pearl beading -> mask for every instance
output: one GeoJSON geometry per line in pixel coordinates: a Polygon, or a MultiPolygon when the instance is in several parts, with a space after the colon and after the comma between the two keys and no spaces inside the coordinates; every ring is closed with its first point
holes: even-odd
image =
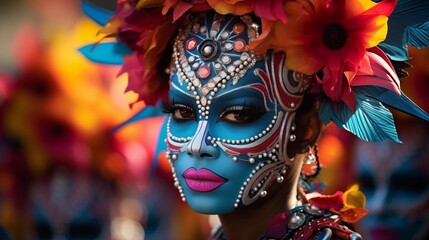
{"type": "MultiPolygon", "coordinates": [[[[239,42],[245,47],[247,43],[242,39],[237,37],[244,33],[247,25],[247,38],[254,39],[257,35],[257,26],[254,25],[250,17],[246,16],[241,17],[242,22],[236,23],[234,28],[238,25],[244,28],[238,32],[235,29],[231,32],[225,30],[233,19],[232,17],[223,28],[221,27],[223,17],[216,16],[211,27],[210,34],[207,36],[207,26],[198,24],[199,17],[195,18],[193,22],[186,27],[185,30],[180,29],[173,46],[173,52],[174,66],[181,84],[184,82],[187,84],[187,90],[192,92],[195,97],[198,108],[199,119],[208,119],[209,112],[211,103],[218,90],[226,88],[226,83],[233,78],[232,85],[236,84],[255,64],[257,60],[253,52],[247,51],[247,48],[239,49],[233,48],[233,43],[229,40],[233,37],[238,38],[241,42],[236,39],[234,43],[239,42]],[[190,51],[196,49],[197,40],[194,38],[189,38],[185,44],[186,37],[197,33],[201,33],[206,34],[206,38],[201,44],[205,41],[214,41],[215,38],[217,43],[221,45],[219,57],[211,62],[207,62],[200,60],[204,57],[190,51]],[[210,79],[203,85],[201,80],[207,78],[210,74],[212,64],[214,69],[218,74],[210,79]],[[236,61],[232,61],[231,57],[238,57],[236,61]],[[192,56],[187,58],[185,52],[185,51],[192,56]],[[237,53],[227,53],[233,49],[237,53]],[[233,34],[234,30],[237,34],[233,34]]],[[[202,56],[206,54],[210,55],[216,48],[210,45],[203,48],[202,56]]],[[[195,37],[202,38],[199,34],[195,37]]],[[[173,68],[170,72],[174,72],[173,68]]]]}
{"type": "Polygon", "coordinates": [[[186,197],[182,187],[179,182],[176,174],[175,169],[171,161],[171,158],[172,160],[175,155],[177,160],[177,155],[173,154],[171,154],[171,152],[167,150],[166,154],[166,158],[168,159],[171,169],[173,175],[174,185],[178,190],[183,202],[186,202],[186,197]]]}
{"type": "Polygon", "coordinates": [[[277,119],[277,115],[274,115],[272,120],[270,124],[261,132],[249,138],[232,140],[231,139],[217,138],[210,136],[208,136],[207,140],[211,142],[213,145],[214,146],[218,145],[220,143],[225,143],[235,145],[248,144],[257,140],[261,138],[270,132],[275,124],[277,119]]]}
{"type": "MultiPolygon", "coordinates": [[[[209,135],[206,139],[208,141],[212,144],[213,147],[217,147],[223,143],[235,145],[243,145],[251,143],[256,141],[260,139],[270,132],[271,132],[278,118],[277,115],[274,115],[272,120],[268,127],[258,134],[249,138],[243,139],[235,140],[220,138],[216,138],[209,135]]],[[[277,150],[273,149],[266,152],[258,153],[254,157],[252,153],[245,157],[235,156],[228,154],[232,159],[234,161],[247,161],[254,164],[256,158],[263,158],[268,157],[275,161],[279,158],[274,154],[277,150]]],[[[170,125],[171,123],[171,117],[169,117],[167,121],[167,125],[166,127],[168,140],[169,139],[179,144],[185,144],[192,140],[192,137],[188,136],[189,137],[177,137],[172,134],[170,125]]],[[[278,148],[278,143],[276,147],[278,148]]]]}
{"type": "MultiPolygon", "coordinates": [[[[180,30],[173,47],[173,61],[171,73],[177,72],[177,76],[180,84],[186,83],[186,89],[194,96],[198,110],[198,119],[203,120],[209,119],[212,101],[220,90],[225,88],[228,81],[233,86],[256,64],[257,58],[251,51],[243,51],[237,60],[232,60],[230,55],[215,55],[217,43],[221,46],[222,54],[234,49],[228,39],[232,37],[231,32],[225,31],[226,27],[221,27],[221,18],[215,17],[211,29],[195,20],[184,29],[180,30]],[[204,39],[205,43],[199,51],[199,55],[192,52],[197,46],[197,41],[194,37],[204,39]],[[208,59],[214,59],[213,55],[219,58],[212,62],[199,61],[204,57],[208,59]],[[209,78],[212,68],[216,74],[214,77],[209,78]],[[207,34],[205,39],[195,33],[207,34]],[[207,40],[216,39],[216,44],[207,40]]],[[[280,142],[275,145],[261,152],[242,154],[227,154],[235,161],[245,161],[258,164],[243,184],[234,205],[237,208],[241,200],[246,206],[260,197],[268,195],[266,190],[274,179],[281,183],[285,178],[281,175],[286,173],[285,162],[279,160],[279,155],[286,155],[279,153],[279,145],[286,146],[280,142]]],[[[203,141],[208,141],[215,147],[226,145],[241,145],[258,146],[255,142],[259,141],[276,128],[277,112],[269,125],[259,133],[249,138],[241,139],[224,139],[208,135],[203,141]]],[[[173,135],[170,130],[170,118],[167,124],[167,136],[170,141],[177,143],[174,147],[180,146],[184,147],[191,141],[193,137],[178,137],[173,135]]],[[[254,38],[255,28],[248,16],[243,16],[242,20],[247,27],[249,39],[254,38]]],[[[280,105],[287,111],[294,111],[300,102],[289,101],[288,106],[280,105]]],[[[177,160],[177,154],[169,154],[171,160],[177,160]]],[[[295,141],[296,136],[292,134],[286,140],[295,141]]],[[[172,167],[176,185],[180,185],[172,167]]],[[[184,194],[180,187],[179,191],[185,200],[184,194]]],[[[271,95],[279,95],[276,89],[271,95]]],[[[294,75],[294,78],[303,76],[294,75]]],[[[303,92],[302,87],[298,91],[303,92]]]]}
{"type": "Polygon", "coordinates": [[[167,122],[166,130],[167,132],[167,137],[173,141],[179,143],[184,143],[189,142],[192,138],[191,136],[185,137],[177,137],[172,134],[171,131],[170,125],[171,121],[171,116],[169,116],[167,122]]]}
{"type": "Polygon", "coordinates": [[[259,197],[265,197],[267,194],[267,189],[275,178],[279,183],[284,181],[284,177],[283,176],[287,171],[286,167],[283,162],[277,161],[266,160],[259,163],[244,182],[241,188],[234,204],[234,208],[238,208],[241,201],[243,205],[248,205],[254,202],[259,197]]]}

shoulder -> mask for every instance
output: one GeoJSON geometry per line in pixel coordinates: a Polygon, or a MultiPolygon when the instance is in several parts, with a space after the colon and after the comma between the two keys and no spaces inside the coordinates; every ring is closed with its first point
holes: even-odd
{"type": "Polygon", "coordinates": [[[338,239],[357,240],[362,239],[360,235],[352,230],[343,223],[339,215],[329,211],[325,211],[306,203],[305,205],[294,208],[285,213],[282,213],[275,216],[270,222],[264,236],[261,238],[262,240],[275,239],[315,239],[319,240],[332,239],[338,239]]]}

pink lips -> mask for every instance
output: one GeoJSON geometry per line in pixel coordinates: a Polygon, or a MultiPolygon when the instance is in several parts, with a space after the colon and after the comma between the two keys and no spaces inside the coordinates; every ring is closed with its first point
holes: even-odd
{"type": "Polygon", "coordinates": [[[199,170],[197,170],[194,168],[188,168],[183,174],[185,181],[189,188],[195,191],[202,192],[207,192],[212,191],[219,187],[226,182],[228,181],[213,172],[209,170],[204,168],[199,170]]]}

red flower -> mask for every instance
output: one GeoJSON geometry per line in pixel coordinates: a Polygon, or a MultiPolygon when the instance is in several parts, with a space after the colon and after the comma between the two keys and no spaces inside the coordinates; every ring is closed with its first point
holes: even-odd
{"type": "MultiPolygon", "coordinates": [[[[166,76],[161,76],[163,69],[159,71],[161,58],[163,57],[168,44],[179,26],[178,22],[172,23],[173,17],[172,13],[162,14],[162,1],[128,1],[120,3],[118,10],[109,22],[111,28],[117,25],[116,34],[121,42],[125,43],[134,53],[126,58],[120,73],[128,73],[128,81],[127,91],[132,91],[138,94],[137,102],[142,100],[149,104],[156,104],[157,100],[166,95],[167,87],[167,81],[166,76]]],[[[109,25],[104,28],[108,28],[109,25]]]]}
{"type": "Polygon", "coordinates": [[[377,4],[369,0],[346,0],[342,1],[328,0],[298,0],[286,2],[285,8],[288,19],[287,24],[277,21],[262,21],[263,34],[250,45],[258,54],[264,53],[267,49],[272,48],[277,51],[287,51],[286,64],[290,69],[310,75],[314,74],[322,70],[323,74],[318,75],[318,80],[327,96],[334,101],[344,101],[349,107],[354,108],[354,98],[350,88],[350,83],[358,71],[372,73],[366,54],[367,49],[375,46],[385,38],[387,31],[387,17],[393,10],[397,0],[386,0],[377,4]]]}
{"type": "Polygon", "coordinates": [[[184,14],[188,11],[205,11],[210,9],[210,7],[206,2],[206,0],[193,0],[189,1],[173,0],[165,0],[164,5],[162,12],[164,15],[172,8],[174,9],[173,14],[173,22],[174,22],[178,19],[184,14]]]}
{"type": "Polygon", "coordinates": [[[364,208],[366,203],[366,199],[364,194],[360,191],[358,185],[354,185],[344,193],[339,191],[332,195],[327,195],[315,194],[316,196],[310,198],[309,201],[313,205],[323,209],[330,210],[337,212],[342,216],[343,220],[350,223],[354,223],[358,221],[368,213],[368,210],[364,208]]]}
{"type": "Polygon", "coordinates": [[[323,209],[333,209],[337,211],[339,211],[343,206],[344,205],[343,200],[343,192],[337,191],[335,194],[331,195],[320,195],[310,198],[309,201],[312,205],[316,206],[323,209]]]}

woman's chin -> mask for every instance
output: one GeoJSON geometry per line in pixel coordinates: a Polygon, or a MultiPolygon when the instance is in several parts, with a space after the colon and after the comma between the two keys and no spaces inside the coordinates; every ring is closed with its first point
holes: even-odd
{"type": "Polygon", "coordinates": [[[191,209],[201,214],[210,215],[220,215],[229,213],[234,212],[235,208],[232,203],[230,204],[225,204],[225,202],[221,200],[217,199],[212,199],[205,197],[190,197],[192,198],[187,198],[187,202],[191,209]]]}

